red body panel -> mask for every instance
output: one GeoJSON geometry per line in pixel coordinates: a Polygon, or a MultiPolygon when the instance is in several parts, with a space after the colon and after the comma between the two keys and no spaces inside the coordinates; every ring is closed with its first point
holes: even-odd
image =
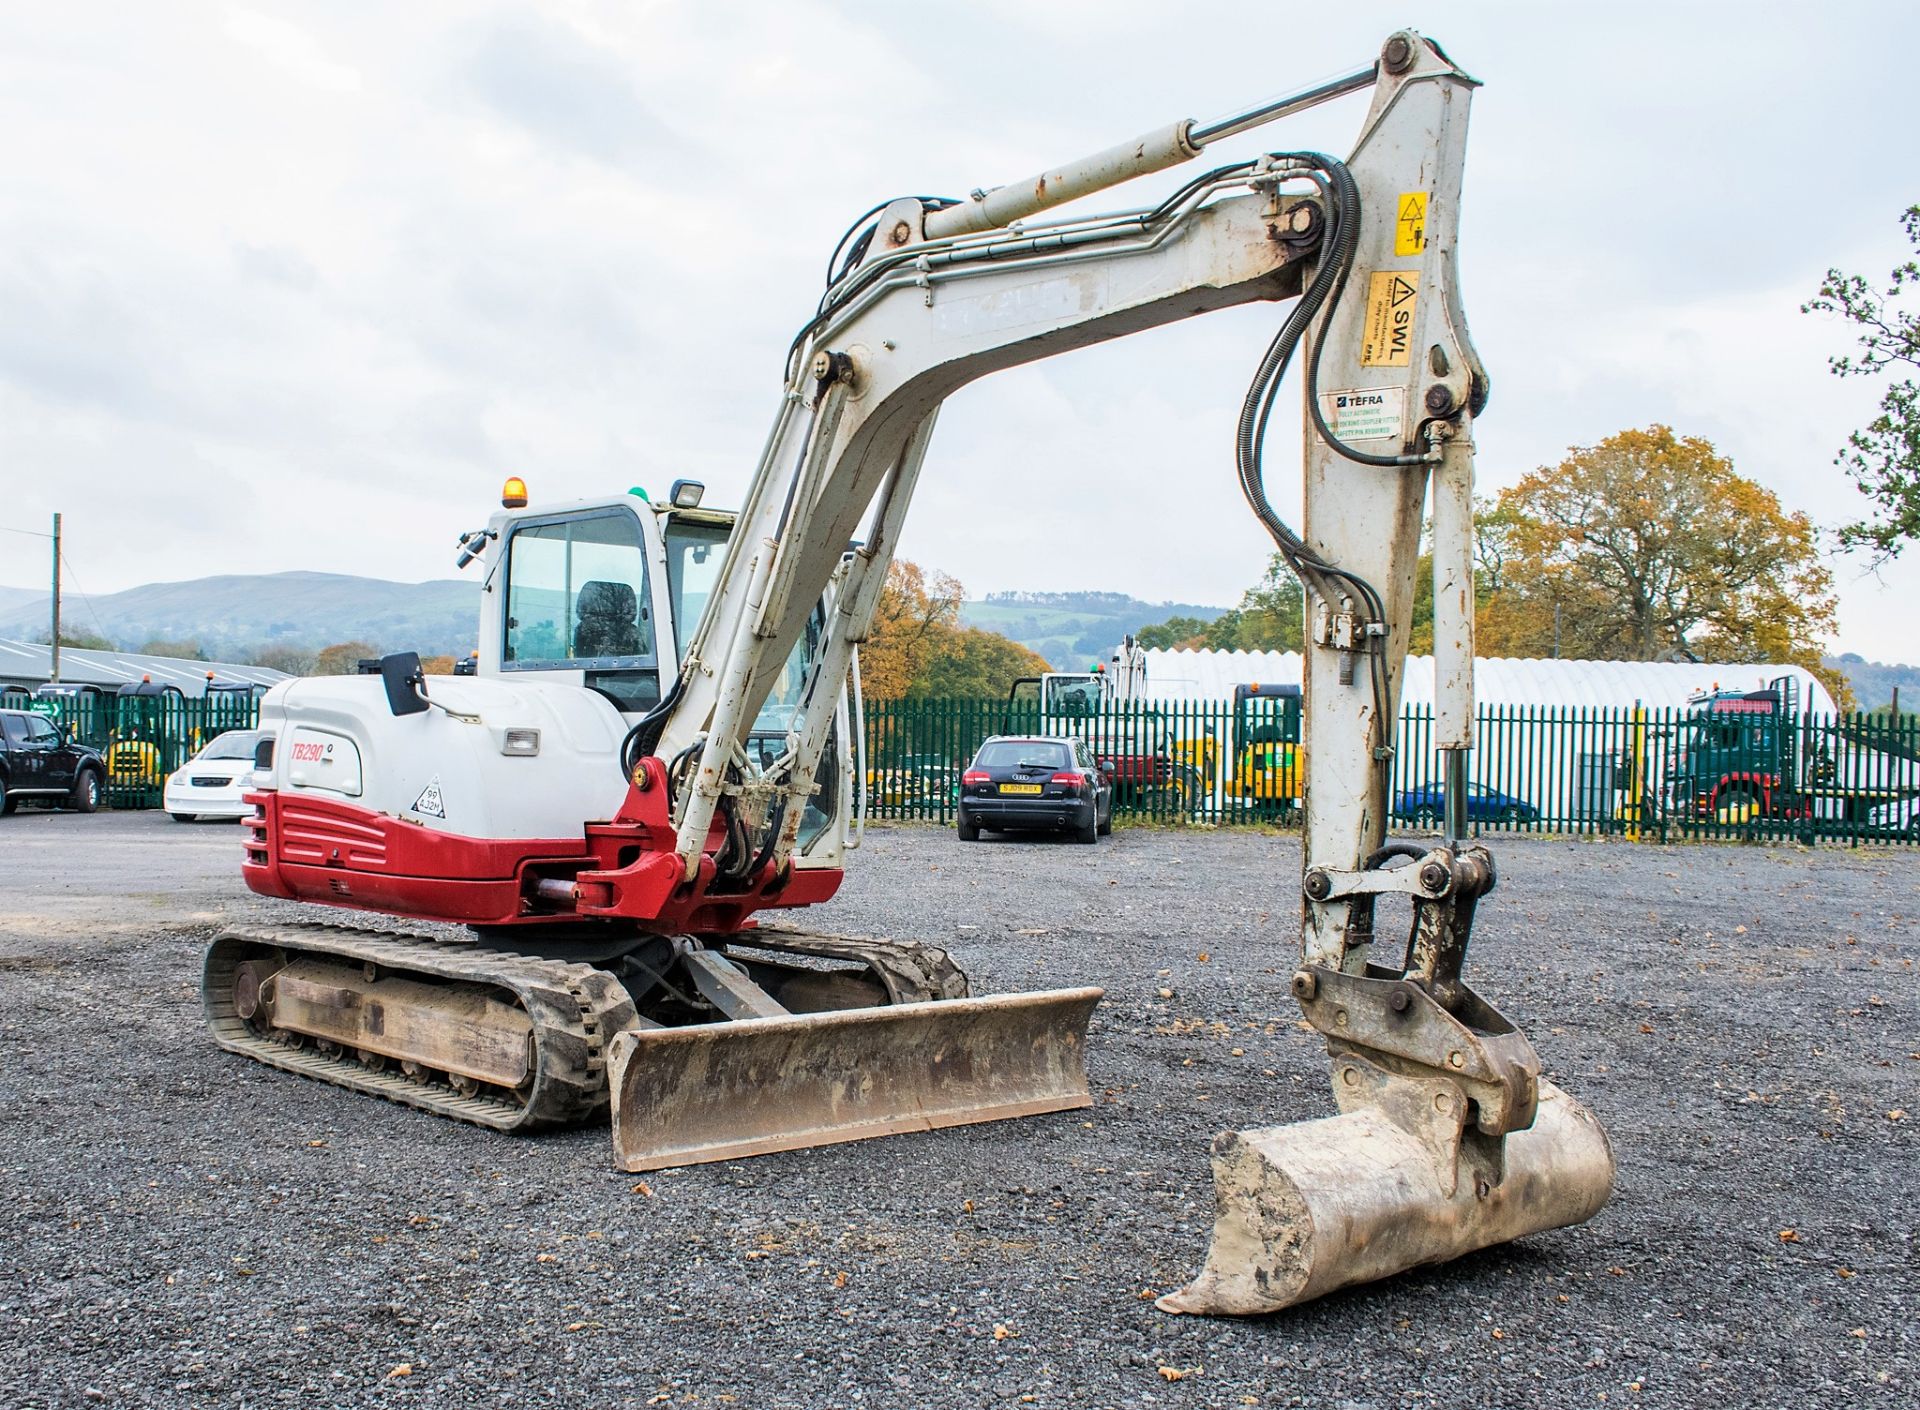
{"type": "Polygon", "coordinates": [[[694,882],[683,882],[667,808],[664,772],[657,760],[647,759],[648,788],[632,788],[613,822],[585,824],[581,837],[556,839],[486,839],[455,836],[341,801],[274,792],[246,795],[260,814],[248,820],[243,875],[250,889],[259,894],[459,924],[536,924],[594,918],[668,932],[726,932],[746,928],[759,909],[797,907],[825,901],[837,891],[843,874],[839,868],[792,870],[782,877],[769,866],[747,887],[715,894],[713,852],[723,839],[716,827],[694,882]],[[535,895],[542,880],[572,884],[572,905],[535,895]]]}

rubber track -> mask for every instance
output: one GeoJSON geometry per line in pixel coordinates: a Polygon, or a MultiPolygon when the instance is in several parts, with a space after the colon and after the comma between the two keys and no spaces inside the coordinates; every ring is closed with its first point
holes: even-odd
{"type": "Polygon", "coordinates": [[[202,1002],[211,1033],[222,1047],[276,1067],[457,1119],[504,1131],[526,1130],[607,1119],[609,1093],[603,1048],[616,1032],[639,1024],[631,998],[615,977],[590,965],[565,963],[481,949],[469,943],[324,925],[298,924],[229,932],[214,939],[206,953],[202,1002]],[[533,1085],[524,1103],[483,1092],[468,1096],[391,1071],[371,1072],[350,1055],[333,1056],[276,1042],[255,1032],[236,1012],[232,999],[234,971],[242,961],[263,950],[343,960],[355,966],[371,963],[383,972],[495,988],[511,993],[533,1022],[535,1062],[533,1085]]]}
{"type": "Polygon", "coordinates": [[[941,948],[912,942],[762,927],[726,937],[728,945],[865,963],[887,988],[892,1004],[968,997],[971,989],[966,976],[941,948]]]}

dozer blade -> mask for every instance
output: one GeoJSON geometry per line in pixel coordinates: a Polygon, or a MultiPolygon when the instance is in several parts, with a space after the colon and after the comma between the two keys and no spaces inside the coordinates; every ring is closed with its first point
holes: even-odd
{"type": "Polygon", "coordinates": [[[1158,1299],[1162,1311],[1244,1316],[1272,1312],[1334,1291],[1542,1231],[1584,1222],[1607,1204],[1614,1165],[1605,1133],[1588,1109],[1549,1082],[1540,1081],[1538,1109],[1530,1127],[1493,1140],[1460,1129],[1457,1092],[1445,1083],[1397,1079],[1391,1102],[1285,1127],[1223,1133],[1213,1142],[1217,1219],[1205,1267],[1189,1286],[1158,1299]]]}
{"type": "Polygon", "coordinates": [[[1087,1023],[1102,990],[1076,989],[945,1000],[624,1032],[615,1037],[608,1052],[616,1159],[625,1170],[637,1172],[1090,1106],[1083,1055],[1087,1023]]]}

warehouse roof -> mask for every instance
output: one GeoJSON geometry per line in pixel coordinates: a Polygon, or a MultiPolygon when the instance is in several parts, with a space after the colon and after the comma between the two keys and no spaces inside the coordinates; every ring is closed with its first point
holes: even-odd
{"type": "MultiPolygon", "coordinates": [[[[1834,713],[1838,707],[1824,686],[1802,667],[1767,663],[1687,663],[1545,659],[1476,658],[1476,702],[1491,705],[1542,705],[1576,707],[1684,707],[1693,694],[1717,688],[1747,690],[1763,688],[1773,679],[1790,674],[1801,681],[1803,708],[1819,713],[1834,713]]],[[[1302,680],[1302,657],[1295,651],[1147,650],[1147,693],[1151,698],[1228,699],[1240,683],[1296,683],[1302,680]]],[[[1431,703],[1434,692],[1433,659],[1429,656],[1409,656],[1403,690],[1405,703],[1431,703]]]]}
{"type": "MultiPolygon", "coordinates": [[[[157,685],[176,685],[186,696],[203,695],[209,671],[220,681],[270,685],[289,678],[284,672],[258,666],[109,651],[61,647],[61,681],[113,687],[149,678],[157,685]]],[[[0,684],[33,688],[47,681],[51,673],[50,648],[45,644],[0,639],[0,684]]]]}

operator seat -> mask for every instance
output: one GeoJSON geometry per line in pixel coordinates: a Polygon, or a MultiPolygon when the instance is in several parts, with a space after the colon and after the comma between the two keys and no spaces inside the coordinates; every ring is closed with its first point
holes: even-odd
{"type": "Polygon", "coordinates": [[[590,580],[583,584],[577,599],[577,620],[573,656],[580,658],[641,655],[644,650],[637,621],[637,601],[634,589],[626,583],[606,580],[590,580]]]}

